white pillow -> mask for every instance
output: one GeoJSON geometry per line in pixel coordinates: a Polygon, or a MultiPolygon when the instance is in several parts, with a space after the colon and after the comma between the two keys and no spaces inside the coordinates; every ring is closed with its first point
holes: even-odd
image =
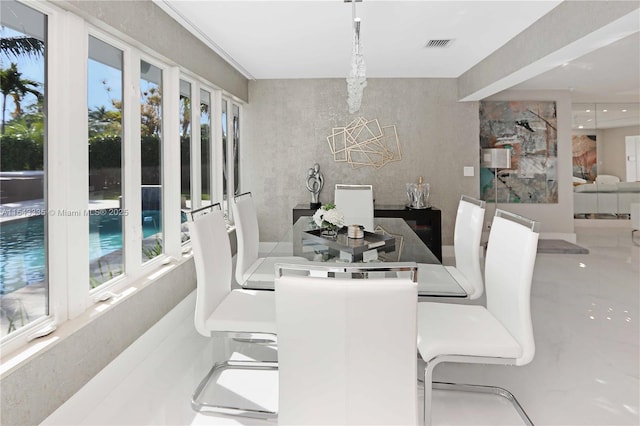
{"type": "Polygon", "coordinates": [[[613,184],[620,182],[620,180],[617,176],[611,175],[601,174],[603,175],[598,175],[595,180],[596,183],[613,184]]]}

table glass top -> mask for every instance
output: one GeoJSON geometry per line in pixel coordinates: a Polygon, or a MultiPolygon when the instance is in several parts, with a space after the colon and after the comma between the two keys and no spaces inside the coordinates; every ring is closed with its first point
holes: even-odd
{"type": "Polygon", "coordinates": [[[283,236],[266,256],[261,265],[254,270],[243,288],[273,289],[274,263],[301,263],[305,262],[355,264],[362,263],[415,262],[421,264],[430,264],[430,271],[437,270],[438,274],[434,275],[430,272],[429,276],[433,278],[431,283],[421,280],[419,275],[419,295],[427,296],[466,297],[466,293],[440,263],[437,258],[404,220],[400,218],[374,218],[374,233],[365,232],[363,239],[352,239],[347,237],[347,229],[343,228],[335,238],[321,236],[321,231],[309,216],[302,216],[283,236]]]}
{"type": "Polygon", "coordinates": [[[374,218],[374,233],[365,232],[365,239],[352,239],[347,237],[347,229],[342,227],[336,239],[321,237],[320,229],[316,226],[311,217],[303,216],[285,234],[269,254],[269,257],[286,256],[300,256],[310,261],[319,262],[349,262],[347,254],[357,253],[353,262],[367,261],[388,262],[410,262],[439,264],[439,261],[403,219],[399,218],[374,218]],[[368,257],[363,260],[362,251],[362,245],[371,244],[370,250],[378,254],[370,253],[368,257]],[[374,245],[386,242],[379,250],[375,250],[374,245]]]}

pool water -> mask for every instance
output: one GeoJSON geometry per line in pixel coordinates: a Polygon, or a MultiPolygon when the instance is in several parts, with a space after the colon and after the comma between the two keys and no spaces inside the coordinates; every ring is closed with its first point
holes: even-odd
{"type": "MultiPolygon", "coordinates": [[[[0,294],[7,294],[32,283],[42,282],[45,278],[44,216],[35,216],[0,224],[0,294]]],[[[94,262],[103,257],[123,249],[122,216],[119,214],[104,214],[106,215],[89,216],[89,254],[90,262],[94,262]]],[[[143,211],[142,229],[144,238],[157,234],[162,223],[159,211],[143,211]]]]}
{"type": "Polygon", "coordinates": [[[45,273],[44,252],[44,221],[42,216],[39,216],[0,224],[0,294],[6,294],[32,283],[43,281],[45,273]]]}

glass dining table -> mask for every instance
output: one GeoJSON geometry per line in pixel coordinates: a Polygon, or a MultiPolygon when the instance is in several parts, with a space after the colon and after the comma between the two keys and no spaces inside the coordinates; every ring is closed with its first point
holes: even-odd
{"type": "Polygon", "coordinates": [[[385,264],[413,262],[420,264],[428,264],[429,268],[420,268],[418,274],[418,295],[424,297],[445,297],[466,298],[468,295],[418,236],[402,218],[374,218],[374,232],[364,231],[364,238],[349,238],[346,227],[341,229],[336,237],[328,237],[323,235],[322,229],[318,228],[310,216],[302,216],[287,231],[269,252],[260,255],[265,259],[250,275],[242,287],[248,289],[260,289],[273,290],[275,273],[274,263],[311,263],[315,265],[336,265],[355,266],[366,263],[370,266],[378,263],[382,268],[385,264]]]}

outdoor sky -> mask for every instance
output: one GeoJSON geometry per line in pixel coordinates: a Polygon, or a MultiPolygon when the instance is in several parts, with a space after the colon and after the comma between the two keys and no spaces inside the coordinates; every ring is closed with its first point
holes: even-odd
{"type": "MultiPolygon", "coordinates": [[[[114,110],[111,99],[122,100],[122,74],[120,70],[89,58],[88,63],[88,74],[87,97],[89,111],[102,106],[107,110],[114,110]],[[107,87],[112,88],[109,93],[107,87]]],[[[44,80],[44,69],[41,58],[37,57],[17,56],[0,54],[0,63],[3,68],[8,68],[12,62],[18,65],[18,71],[22,73],[22,78],[32,80],[42,84],[44,80]]],[[[24,36],[24,33],[19,32],[5,26],[0,29],[0,36],[4,38],[24,36]]],[[[11,121],[11,113],[16,109],[13,99],[10,95],[7,99],[6,114],[7,121],[11,121]]],[[[35,97],[27,93],[22,104],[23,108],[35,102],[35,97]]],[[[141,80],[141,84],[143,91],[154,85],[154,83],[141,80]]],[[[223,115],[223,131],[226,135],[226,122],[223,115]]]]}
{"type": "MultiPolygon", "coordinates": [[[[122,84],[121,81],[121,72],[113,68],[93,60],[88,60],[88,73],[89,77],[88,86],[88,109],[94,109],[99,106],[105,106],[107,110],[113,109],[110,96],[105,87],[104,80],[107,86],[112,88],[111,95],[116,99],[121,99],[122,84]]],[[[42,84],[44,81],[44,68],[41,63],[41,58],[21,56],[16,57],[12,55],[0,54],[0,61],[3,68],[8,68],[12,62],[18,64],[18,71],[22,73],[22,78],[36,81],[42,84]]],[[[2,38],[25,36],[24,34],[6,27],[2,27],[0,34],[2,38]]],[[[11,96],[7,100],[7,109],[6,118],[8,122],[11,118],[11,114],[16,107],[11,96]]],[[[34,102],[36,97],[29,94],[24,97],[23,107],[34,102]]]]}

